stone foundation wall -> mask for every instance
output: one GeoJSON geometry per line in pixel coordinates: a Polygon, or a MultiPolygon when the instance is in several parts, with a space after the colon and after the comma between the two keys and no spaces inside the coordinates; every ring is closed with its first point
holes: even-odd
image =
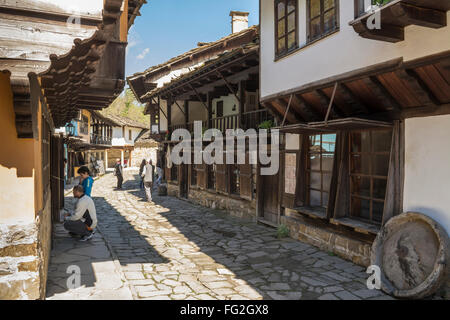
{"type": "Polygon", "coordinates": [[[0,225],[0,300],[31,300],[44,299],[45,295],[47,276],[51,247],[51,235],[52,231],[51,214],[51,199],[49,196],[45,208],[36,219],[36,221],[30,224],[26,224],[8,225],[4,224],[0,225]]]}
{"type": "MultiPolygon", "coordinates": [[[[206,207],[214,209],[226,210],[230,215],[250,221],[256,221],[256,201],[250,201],[242,199],[239,199],[224,195],[218,194],[195,188],[190,188],[187,201],[206,207]]],[[[179,197],[179,186],[168,182],[168,195],[171,196],[179,197]]]]}
{"type": "Polygon", "coordinates": [[[38,229],[36,223],[24,225],[0,225],[0,300],[14,300],[37,299],[41,298],[40,281],[40,266],[38,244],[38,229]]]}
{"type": "Polygon", "coordinates": [[[290,237],[315,246],[325,251],[331,252],[344,259],[349,260],[356,264],[367,267],[370,265],[370,257],[372,244],[370,241],[362,240],[344,235],[322,227],[313,225],[297,217],[290,215],[289,209],[286,209],[286,215],[281,217],[281,224],[285,225],[290,229],[290,237]]]}

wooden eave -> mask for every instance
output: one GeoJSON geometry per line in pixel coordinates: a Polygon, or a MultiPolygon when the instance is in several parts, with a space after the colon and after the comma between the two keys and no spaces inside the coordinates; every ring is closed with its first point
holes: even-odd
{"type": "MultiPolygon", "coordinates": [[[[185,75],[161,88],[156,89],[146,94],[143,98],[150,101],[158,96],[164,99],[175,99],[181,96],[194,96],[196,92],[204,94],[206,92],[217,90],[225,85],[225,82],[219,74],[233,82],[237,80],[244,80],[249,78],[252,73],[259,74],[259,46],[256,45],[249,50],[242,48],[234,50],[234,52],[225,55],[185,75]]],[[[230,93],[228,88],[224,88],[223,95],[230,93]]]]}
{"type": "Polygon", "coordinates": [[[369,119],[389,122],[422,115],[450,114],[450,50],[442,53],[425,57],[405,63],[402,59],[397,59],[312,83],[277,94],[261,98],[261,103],[275,114],[280,124],[285,117],[285,126],[293,125],[291,124],[318,122],[349,118],[369,119]],[[328,120],[326,116],[336,83],[337,87],[328,120]]]}
{"type": "Polygon", "coordinates": [[[145,103],[143,96],[147,93],[152,90],[149,86],[162,77],[168,74],[173,70],[179,69],[196,65],[220,54],[224,52],[236,49],[257,39],[259,32],[259,26],[253,26],[239,33],[229,35],[217,41],[200,46],[171,59],[160,65],[152,67],[143,72],[137,73],[127,78],[127,82],[140,103],[145,103]]]}
{"type": "Polygon", "coordinates": [[[381,29],[369,29],[367,22],[369,18],[374,14],[371,11],[349,23],[361,37],[369,39],[396,43],[404,40],[405,34],[405,27],[413,25],[437,29],[447,26],[447,16],[446,12],[450,10],[450,0],[393,0],[380,8],[381,29]]]}

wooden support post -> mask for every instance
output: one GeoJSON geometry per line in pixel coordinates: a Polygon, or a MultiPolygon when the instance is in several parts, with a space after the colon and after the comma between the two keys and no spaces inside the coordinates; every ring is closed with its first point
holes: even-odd
{"type": "Polygon", "coordinates": [[[208,118],[207,127],[209,130],[212,126],[212,105],[213,97],[212,99],[211,93],[208,92],[207,95],[207,104],[208,118]]]}
{"type": "Polygon", "coordinates": [[[244,81],[240,81],[239,84],[239,97],[238,101],[239,105],[239,120],[238,125],[239,123],[239,128],[246,129],[247,129],[246,124],[244,124],[243,113],[244,113],[246,98],[245,100],[246,94],[246,82],[244,81]]]}
{"type": "Polygon", "coordinates": [[[187,126],[190,120],[189,117],[189,100],[185,100],[184,103],[184,107],[185,123],[187,129],[187,126]]]}

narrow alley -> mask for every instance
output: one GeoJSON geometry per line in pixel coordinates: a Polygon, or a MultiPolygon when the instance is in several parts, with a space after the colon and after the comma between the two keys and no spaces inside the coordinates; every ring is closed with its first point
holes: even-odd
{"type": "MultiPolygon", "coordinates": [[[[99,230],[92,242],[80,243],[61,232],[57,233],[49,271],[48,299],[108,299],[112,289],[116,292],[115,299],[129,299],[129,290],[134,299],[206,300],[211,299],[284,299],[288,300],[335,299],[393,299],[380,291],[367,289],[366,282],[368,276],[363,268],[306,244],[290,239],[277,239],[276,230],[252,223],[245,223],[222,212],[205,208],[171,197],[155,197],[155,204],[149,204],[143,200],[145,195],[139,188],[138,177],[129,172],[128,180],[124,184],[124,191],[114,191],[115,177],[109,174],[95,182],[93,196],[98,210],[99,230]],[[73,290],[64,289],[69,275],[65,271],[70,265],[79,265],[81,272],[81,288],[73,290]],[[107,246],[112,250],[112,256],[106,251],[107,246]]],[[[67,198],[69,208],[73,207],[73,198],[67,198]]]]}

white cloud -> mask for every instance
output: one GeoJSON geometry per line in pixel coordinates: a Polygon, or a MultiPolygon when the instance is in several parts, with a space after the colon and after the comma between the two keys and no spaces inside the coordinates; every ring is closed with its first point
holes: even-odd
{"type": "Polygon", "coordinates": [[[145,56],[151,51],[149,50],[151,49],[147,48],[145,49],[144,49],[142,53],[137,56],[137,59],[141,60],[145,58],[145,56]]]}

